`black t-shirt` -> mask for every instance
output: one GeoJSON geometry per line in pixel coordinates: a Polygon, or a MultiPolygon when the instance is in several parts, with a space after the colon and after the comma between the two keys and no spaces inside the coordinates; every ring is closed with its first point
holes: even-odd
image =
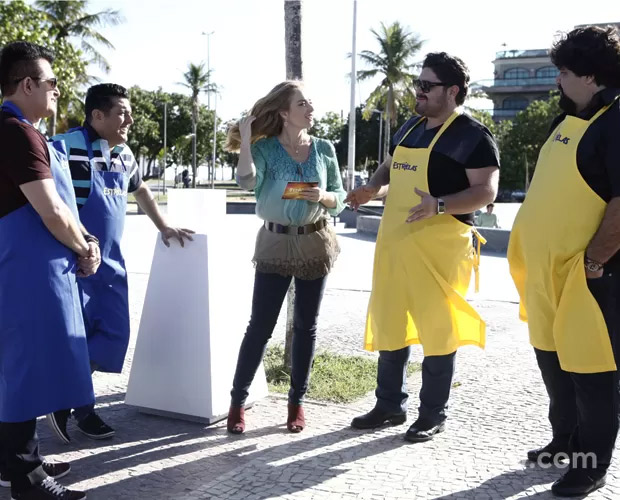
{"type": "MultiPolygon", "coordinates": [[[[471,186],[466,174],[466,169],[475,169],[487,167],[499,167],[499,153],[495,140],[487,128],[467,114],[460,114],[440,137],[434,146],[429,158],[428,179],[430,194],[436,197],[441,197],[463,191],[471,186]]],[[[390,151],[392,157],[397,145],[407,148],[427,148],[441,127],[440,126],[427,130],[425,121],[416,126],[411,133],[405,135],[422,117],[416,116],[411,118],[394,134],[390,151]]],[[[473,225],[474,219],[474,213],[454,216],[463,222],[473,225]]]]}
{"type": "MultiPolygon", "coordinates": [[[[586,108],[576,116],[585,120],[591,119],[602,107],[613,104],[588,127],[577,147],[577,164],[579,172],[585,181],[596,194],[607,203],[613,198],[620,196],[620,99],[616,100],[616,97],[620,96],[620,89],[614,88],[607,88],[597,93],[586,108]]],[[[606,265],[606,269],[620,270],[620,252],[617,252],[606,265]]],[[[555,119],[550,129],[550,135],[568,114],[564,113],[555,119]]]]}

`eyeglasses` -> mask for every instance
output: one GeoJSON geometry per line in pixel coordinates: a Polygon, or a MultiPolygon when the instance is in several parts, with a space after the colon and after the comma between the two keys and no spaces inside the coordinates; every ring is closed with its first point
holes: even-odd
{"type": "Polygon", "coordinates": [[[414,87],[420,90],[425,93],[430,92],[434,87],[441,86],[449,86],[449,84],[442,82],[433,82],[425,80],[414,80],[414,87]]]}
{"type": "Polygon", "coordinates": [[[58,84],[58,79],[54,77],[55,78],[49,78],[45,79],[40,77],[25,76],[14,80],[14,83],[17,83],[29,77],[33,80],[37,80],[43,82],[47,82],[50,84],[50,88],[53,90],[57,88],[58,84]]]}

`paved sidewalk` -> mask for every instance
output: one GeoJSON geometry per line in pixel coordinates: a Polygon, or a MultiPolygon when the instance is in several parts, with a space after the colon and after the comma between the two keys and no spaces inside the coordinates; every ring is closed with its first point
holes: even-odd
{"type": "MultiPolygon", "coordinates": [[[[467,347],[460,350],[447,430],[429,443],[409,444],[401,438],[407,426],[387,427],[370,433],[349,428],[351,418],[373,407],[373,394],[350,406],[306,403],[308,428],[298,435],[289,434],[285,429],[286,400],[275,395],[261,401],[247,412],[248,431],[242,436],[227,435],[224,422],[209,426],[141,414],[123,404],[125,390],[148,276],[154,234],[142,216],[129,217],[127,242],[132,316],[132,347],[122,375],[95,375],[96,390],[103,418],[118,430],[114,440],[95,442],[80,435],[75,427],[71,427],[73,442],[68,447],[59,443],[42,419],[39,426],[42,451],[53,458],[72,461],[73,470],[64,483],[89,490],[88,499],[232,499],[305,498],[329,499],[348,498],[373,499],[483,499],[552,498],[548,490],[551,482],[561,475],[561,470],[531,467],[523,461],[525,450],[547,442],[550,436],[546,418],[547,400],[524,325],[517,320],[517,306],[504,259],[483,258],[483,293],[474,300],[488,323],[488,345],[485,351],[467,347]]],[[[328,287],[321,318],[318,348],[361,354],[361,337],[370,284],[373,243],[346,232],[342,238],[342,256],[328,287]]],[[[617,460],[608,477],[609,485],[588,498],[612,500],[620,498],[620,471],[617,460]]],[[[420,374],[411,377],[409,423],[415,419],[420,374]]],[[[250,218],[235,221],[248,229],[257,226],[250,218]]],[[[282,339],[283,327],[279,324],[273,340],[282,339]]],[[[251,244],[252,236],[249,230],[246,238],[251,244]]],[[[421,359],[417,348],[413,359],[421,359]]]]}

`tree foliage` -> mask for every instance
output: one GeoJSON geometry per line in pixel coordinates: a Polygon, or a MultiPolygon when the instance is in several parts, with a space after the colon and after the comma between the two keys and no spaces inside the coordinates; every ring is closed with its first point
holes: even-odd
{"type": "Polygon", "coordinates": [[[0,2],[0,46],[17,41],[26,41],[49,47],[54,53],[56,58],[53,64],[54,72],[58,78],[61,95],[59,102],[59,112],[67,116],[68,104],[78,96],[78,86],[86,74],[87,63],[84,58],[82,52],[71,45],[68,40],[56,38],[54,28],[47,20],[45,14],[29,6],[21,0],[16,0],[11,2],[0,2]]]}
{"type": "Polygon", "coordinates": [[[48,0],[37,0],[35,4],[44,14],[51,27],[56,40],[62,40],[72,37],[79,39],[82,52],[92,59],[88,61],[97,64],[107,73],[110,69],[110,65],[94,46],[93,42],[109,48],[114,48],[111,42],[95,29],[108,25],[118,25],[124,20],[118,11],[108,9],[92,14],[87,12],[88,0],[72,0],[68,1],[48,0]]]}
{"type": "Polygon", "coordinates": [[[337,112],[327,112],[323,117],[315,121],[309,132],[310,135],[328,140],[335,144],[341,139],[341,130],[344,124],[344,121],[337,112]]]}
{"type": "MultiPolygon", "coordinates": [[[[166,93],[161,90],[149,91],[135,86],[129,89],[133,112],[134,122],[130,130],[128,143],[135,155],[143,157],[147,163],[146,176],[153,175],[153,167],[163,154],[164,122],[164,102],[167,108],[167,167],[174,165],[183,166],[192,164],[192,144],[191,137],[192,131],[193,101],[192,97],[176,93],[166,93]]],[[[197,158],[199,164],[210,160],[213,150],[213,126],[214,112],[209,110],[205,106],[199,105],[197,115],[197,158]]],[[[225,132],[221,130],[221,119],[217,120],[216,149],[222,153],[225,140],[225,132]]]]}
{"type": "Polygon", "coordinates": [[[500,150],[501,166],[500,187],[507,189],[526,189],[526,163],[529,175],[528,184],[532,177],[540,149],[548,137],[553,119],[560,114],[559,101],[559,95],[552,95],[549,100],[534,101],[524,110],[518,113],[512,122],[506,121],[500,123],[496,131],[496,136],[500,150]]]}
{"type": "MultiPolygon", "coordinates": [[[[38,10],[21,0],[15,0],[10,2],[0,2],[0,47],[15,41],[26,41],[45,46],[53,51],[56,57],[53,68],[58,79],[61,94],[58,104],[58,130],[62,132],[79,121],[83,111],[83,88],[93,80],[88,74],[88,65],[91,61],[101,63],[105,62],[89,42],[96,41],[111,47],[110,42],[93,29],[99,25],[119,23],[121,19],[116,11],[105,11],[94,14],[86,13],[87,0],[74,0],[69,2],[55,1],[39,1],[35,4],[44,10],[38,10]],[[72,44],[79,40],[79,48],[72,44]]],[[[56,128],[56,122],[52,119],[51,128],[56,128]]]]}
{"type": "MultiPolygon", "coordinates": [[[[355,155],[355,166],[356,170],[363,170],[365,166],[367,170],[374,171],[378,165],[379,144],[380,126],[379,115],[374,114],[374,119],[366,120],[362,118],[363,115],[364,105],[356,107],[356,125],[355,138],[356,142],[355,155]]],[[[340,139],[336,145],[336,150],[338,159],[340,166],[345,165],[348,160],[348,118],[342,125],[340,129],[340,139]]],[[[400,108],[397,117],[395,130],[402,126],[411,115],[410,109],[400,108]]],[[[391,137],[386,140],[382,140],[382,159],[389,153],[389,145],[386,149],[384,143],[391,144],[391,137]]],[[[382,135],[385,139],[385,122],[384,120],[382,135]]]]}
{"type": "MultiPolygon", "coordinates": [[[[214,85],[210,83],[210,71],[205,69],[204,63],[196,64],[190,63],[187,70],[183,75],[184,79],[180,84],[189,89],[191,93],[192,111],[191,117],[192,129],[192,133],[196,134],[193,140],[196,144],[196,148],[198,148],[197,140],[199,131],[197,129],[199,125],[199,95],[203,92],[213,92],[217,91],[214,85]]],[[[198,153],[197,151],[195,161],[192,161],[192,169],[193,173],[192,182],[192,186],[196,187],[198,153]]]]}
{"type": "Polygon", "coordinates": [[[381,74],[382,78],[381,84],[372,91],[365,104],[363,115],[365,119],[369,119],[374,108],[389,110],[389,117],[393,125],[397,122],[399,108],[404,101],[408,104],[415,101],[415,96],[412,90],[415,77],[414,65],[411,60],[423,45],[423,41],[416,35],[405,28],[397,21],[388,26],[381,23],[379,31],[371,30],[380,48],[379,52],[364,50],[360,52],[359,58],[371,68],[358,71],[357,76],[358,80],[365,80],[381,74]]]}

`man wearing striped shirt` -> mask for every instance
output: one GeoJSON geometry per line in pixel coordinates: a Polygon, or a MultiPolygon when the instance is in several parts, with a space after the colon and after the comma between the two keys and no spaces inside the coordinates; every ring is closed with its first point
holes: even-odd
{"type": "MultiPolygon", "coordinates": [[[[96,275],[78,280],[86,329],[91,369],[110,373],[121,373],[128,345],[130,330],[126,268],[120,247],[123,232],[128,192],[133,194],[138,204],[160,231],[164,242],[169,247],[169,238],[176,238],[183,247],[185,238],[191,240],[191,230],[170,227],[162,216],[147,184],[142,182],[134,155],[126,144],[128,131],[133,122],[131,106],[127,90],[117,84],[98,84],[88,90],[85,104],[86,120],[84,125],[52,139],[65,141],[69,156],[69,164],[81,223],[99,239],[102,262],[96,275]]],[[[66,425],[71,415],[76,419],[78,429],[90,438],[101,439],[112,437],[115,431],[101,419],[92,405],[80,408],[62,410],[48,415],[48,421],[55,432],[66,443],[71,442],[66,425]]]]}

